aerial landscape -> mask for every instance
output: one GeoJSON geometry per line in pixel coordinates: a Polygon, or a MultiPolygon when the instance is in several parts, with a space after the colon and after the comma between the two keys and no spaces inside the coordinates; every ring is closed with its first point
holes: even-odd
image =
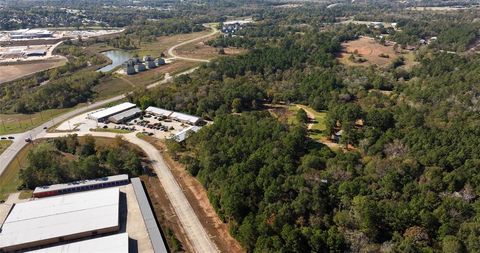
{"type": "Polygon", "coordinates": [[[71,253],[177,253],[362,252],[453,253],[480,252],[480,0],[0,0],[0,252],[71,253]]]}

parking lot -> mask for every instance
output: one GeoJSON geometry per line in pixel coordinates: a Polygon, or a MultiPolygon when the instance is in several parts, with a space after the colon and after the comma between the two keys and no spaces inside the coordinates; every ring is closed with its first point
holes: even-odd
{"type": "Polygon", "coordinates": [[[155,116],[147,113],[143,116],[134,118],[124,123],[118,124],[110,122],[111,123],[98,123],[95,121],[87,118],[87,114],[92,112],[88,112],[74,117],[69,120],[62,123],[55,129],[58,131],[70,131],[87,132],[93,129],[98,131],[121,130],[136,132],[140,132],[160,139],[164,139],[181,131],[191,125],[186,124],[170,119],[155,116]]]}

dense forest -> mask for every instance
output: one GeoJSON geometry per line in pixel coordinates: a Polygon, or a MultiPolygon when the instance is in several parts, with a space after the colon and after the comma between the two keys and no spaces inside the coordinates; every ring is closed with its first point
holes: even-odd
{"type": "MultiPolygon", "coordinates": [[[[177,78],[173,83],[147,91],[138,90],[128,98],[135,102],[146,101],[166,108],[185,111],[212,119],[214,123],[189,139],[180,149],[173,148],[190,173],[198,178],[206,188],[211,202],[222,219],[230,224],[232,233],[249,252],[343,252],[347,251],[436,252],[475,252],[480,250],[477,239],[480,235],[478,200],[480,180],[477,171],[480,166],[480,117],[478,76],[480,65],[480,56],[441,52],[433,45],[415,53],[417,64],[409,70],[393,63],[387,67],[349,67],[339,64],[335,57],[342,41],[356,39],[359,35],[376,33],[363,26],[349,25],[331,29],[327,26],[320,30],[308,28],[289,29],[281,26],[277,32],[258,38],[253,33],[261,29],[257,23],[242,31],[243,37],[218,39],[209,43],[221,46],[244,46],[252,49],[246,54],[232,58],[221,58],[203,66],[195,73],[177,78]],[[265,104],[278,102],[306,104],[318,110],[327,110],[325,136],[343,130],[340,143],[354,147],[347,151],[335,151],[309,138],[306,125],[280,122],[262,109],[265,104]]],[[[459,50],[454,41],[443,40],[441,34],[438,39],[459,50]]]]}
{"type": "MultiPolygon", "coordinates": [[[[227,17],[252,16],[255,22],[248,25],[234,36],[216,38],[206,43],[215,47],[239,47],[249,49],[246,53],[233,57],[221,57],[203,65],[195,72],[149,90],[138,89],[126,97],[144,107],[151,105],[198,115],[213,121],[181,145],[169,143],[171,151],[206,188],[210,201],[223,221],[229,224],[231,234],[250,252],[480,252],[480,178],[478,171],[480,164],[480,56],[473,51],[479,35],[479,13],[473,9],[444,12],[414,11],[406,7],[429,5],[432,1],[401,4],[384,1],[334,5],[308,3],[295,8],[246,4],[229,1],[209,1],[203,6],[185,3],[162,21],[139,19],[130,22],[127,35],[111,41],[112,45],[122,48],[132,48],[159,35],[199,30],[205,21],[225,21],[227,17]],[[413,46],[410,50],[413,64],[405,67],[403,57],[394,58],[387,66],[349,66],[338,61],[343,42],[358,39],[360,35],[374,37],[374,43],[397,43],[395,48],[413,46]],[[341,149],[332,149],[310,137],[307,114],[299,109],[293,121],[282,121],[265,110],[269,104],[302,104],[326,113],[324,138],[337,134],[341,149]],[[366,24],[339,23],[347,19],[353,21],[397,23],[397,28],[379,29],[366,24]]],[[[138,173],[139,160],[132,152],[115,148],[109,149],[75,144],[73,136],[42,145],[30,154],[30,166],[21,173],[26,187],[101,174],[105,171],[138,173]],[[99,165],[102,172],[90,170],[99,165]]],[[[2,111],[31,112],[47,108],[69,106],[92,97],[90,90],[99,76],[69,73],[76,66],[73,61],[64,71],[39,75],[17,83],[21,89],[9,84],[0,90],[2,111]],[[39,86],[47,78],[50,85],[39,86]]],[[[60,49],[77,58],[79,67],[86,63],[70,44],[60,49]]],[[[463,6],[466,1],[452,1],[463,6]]]]}
{"type": "Polygon", "coordinates": [[[79,180],[90,179],[119,174],[128,174],[132,176],[139,176],[143,171],[141,161],[142,157],[140,152],[133,148],[126,142],[119,137],[110,144],[101,143],[97,144],[95,138],[87,136],[80,140],[76,135],[69,135],[67,136],[58,138],[37,144],[34,147],[28,154],[27,159],[28,164],[20,173],[21,187],[29,189],[33,189],[38,186],[69,182],[79,180]]]}

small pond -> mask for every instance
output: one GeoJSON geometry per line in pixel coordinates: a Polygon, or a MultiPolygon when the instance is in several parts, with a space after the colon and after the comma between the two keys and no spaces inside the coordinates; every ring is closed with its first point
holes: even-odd
{"type": "Polygon", "coordinates": [[[96,71],[104,72],[108,72],[124,63],[126,61],[133,57],[132,53],[121,50],[111,50],[107,51],[101,53],[109,58],[112,62],[112,63],[103,67],[96,71]]]}

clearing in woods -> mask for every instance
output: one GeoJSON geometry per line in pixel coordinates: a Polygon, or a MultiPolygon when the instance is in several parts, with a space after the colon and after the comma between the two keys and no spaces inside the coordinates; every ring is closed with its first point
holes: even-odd
{"type": "Polygon", "coordinates": [[[400,54],[394,51],[393,45],[383,45],[373,39],[373,38],[363,36],[359,38],[359,39],[342,43],[342,47],[343,49],[339,56],[339,60],[342,64],[350,66],[364,66],[377,65],[381,67],[387,66],[395,59],[401,56],[405,57],[405,66],[411,66],[412,57],[409,57],[411,53],[405,54],[400,54]],[[354,62],[349,58],[353,55],[356,60],[354,62]],[[360,59],[364,59],[363,63],[360,59]]]}
{"type": "Polygon", "coordinates": [[[49,69],[58,67],[64,65],[67,59],[61,58],[60,59],[40,61],[36,62],[26,63],[11,65],[0,66],[0,84],[18,79],[19,78],[23,77],[42,71],[49,69]]]}

